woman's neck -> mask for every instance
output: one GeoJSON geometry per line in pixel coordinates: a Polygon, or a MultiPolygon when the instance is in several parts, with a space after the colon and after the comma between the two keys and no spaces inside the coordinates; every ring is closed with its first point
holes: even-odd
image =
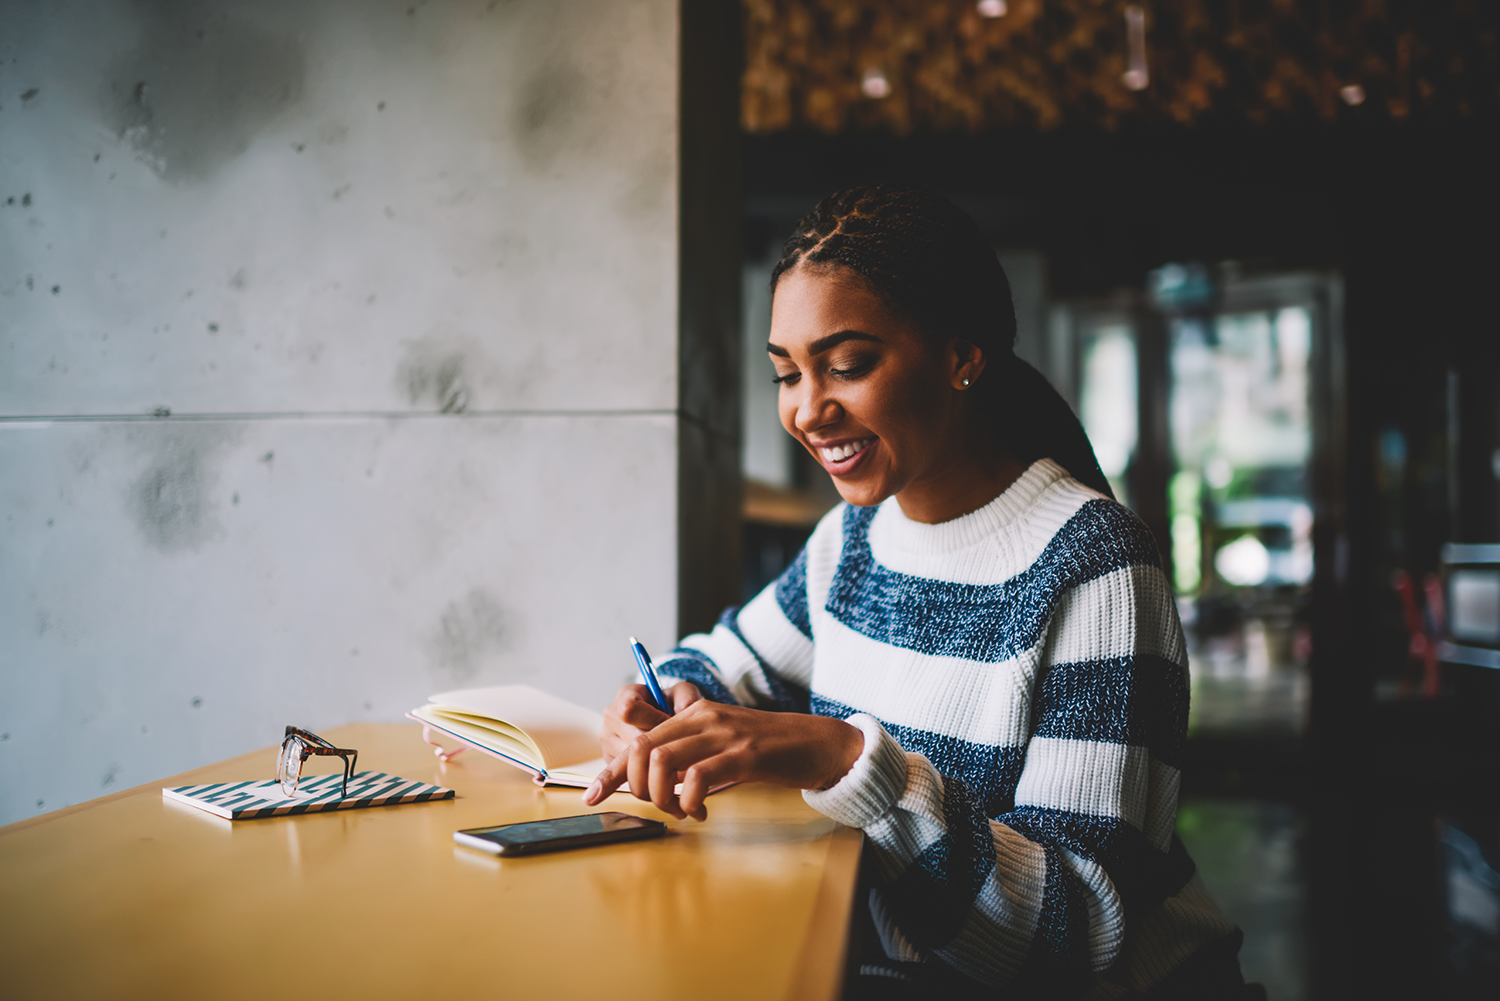
{"type": "Polygon", "coordinates": [[[1024,473],[1027,467],[990,435],[975,435],[967,444],[954,450],[951,458],[895,495],[904,515],[911,521],[927,524],[937,524],[952,520],[980,509],[1000,495],[1024,473]]]}

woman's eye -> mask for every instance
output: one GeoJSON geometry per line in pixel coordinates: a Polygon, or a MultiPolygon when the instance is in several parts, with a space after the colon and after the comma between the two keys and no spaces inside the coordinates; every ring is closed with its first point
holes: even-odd
{"type": "Polygon", "coordinates": [[[862,359],[843,366],[830,368],[829,373],[835,377],[848,379],[860,376],[869,371],[873,365],[873,361],[868,359],[862,359]]]}
{"type": "Polygon", "coordinates": [[[772,381],[775,385],[789,384],[794,384],[800,376],[800,373],[794,372],[789,373],[774,375],[772,381]]]}

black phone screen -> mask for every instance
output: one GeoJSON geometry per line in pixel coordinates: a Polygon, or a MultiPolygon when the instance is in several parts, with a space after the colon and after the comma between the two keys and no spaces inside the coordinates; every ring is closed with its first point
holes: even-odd
{"type": "Polygon", "coordinates": [[[620,812],[601,813],[456,831],[454,837],[458,843],[496,854],[522,854],[656,836],[666,832],[664,823],[620,812]]]}

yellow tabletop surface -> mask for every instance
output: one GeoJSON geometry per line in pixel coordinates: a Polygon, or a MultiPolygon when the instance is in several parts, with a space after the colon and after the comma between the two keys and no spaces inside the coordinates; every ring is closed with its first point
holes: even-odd
{"type": "MultiPolygon", "coordinates": [[[[861,844],[860,832],[838,826],[806,806],[797,791],[753,784],[731,788],[709,798],[707,823],[678,822],[624,793],[590,810],[575,789],[538,789],[527,774],[472,749],[443,766],[412,724],[357,724],[324,731],[337,746],[359,749],[359,767],[455,788],[454,800],[232,822],[163,798],[160,787],[274,777],[275,750],[271,748],[0,828],[0,996],[8,998],[292,998],[399,997],[613,999],[836,998],[840,989],[861,844]],[[666,838],[503,860],[454,844],[454,829],[611,810],[669,821],[666,838]]],[[[308,761],[308,773],[341,767],[337,758],[308,761]]]]}

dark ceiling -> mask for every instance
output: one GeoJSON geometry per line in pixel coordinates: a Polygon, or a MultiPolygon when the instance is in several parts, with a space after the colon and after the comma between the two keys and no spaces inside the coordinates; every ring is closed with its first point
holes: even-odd
{"type": "Polygon", "coordinates": [[[1135,4],[1120,0],[744,0],[746,48],[741,122],[749,133],[884,131],[896,134],[1080,126],[1114,130],[1134,123],[1163,124],[1377,121],[1444,122],[1500,119],[1500,4],[1470,0],[1165,0],[1135,4]],[[1126,82],[1130,53],[1126,11],[1133,6],[1143,18],[1146,78],[1126,82]]]}

